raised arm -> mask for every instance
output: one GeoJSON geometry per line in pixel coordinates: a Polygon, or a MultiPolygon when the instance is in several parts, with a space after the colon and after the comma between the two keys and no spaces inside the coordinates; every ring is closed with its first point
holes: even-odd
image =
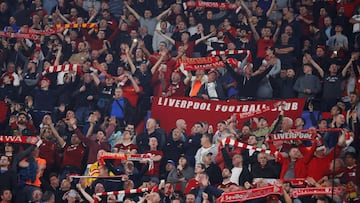
{"type": "Polygon", "coordinates": [[[319,74],[321,77],[322,79],[324,76],[324,72],[320,66],[314,61],[310,54],[305,54],[305,56],[308,60],[314,67],[319,73],[319,74]]]}
{"type": "Polygon", "coordinates": [[[164,34],[159,30],[156,30],[157,33],[166,39],[171,43],[174,45],[175,45],[175,40],[168,36],[164,34]]]}
{"type": "Polygon", "coordinates": [[[349,68],[352,67],[354,59],[352,56],[346,65],[343,69],[342,72],[341,71],[343,77],[345,77],[349,68]]]}
{"type": "Polygon", "coordinates": [[[155,64],[151,69],[151,72],[153,75],[158,68],[159,66],[160,68],[160,65],[164,58],[166,53],[161,52],[160,54],[161,54],[160,58],[158,60],[155,64]]]}
{"type": "Polygon", "coordinates": [[[53,135],[61,147],[64,148],[64,147],[66,144],[66,143],[62,137],[60,136],[58,132],[54,126],[55,125],[50,125],[50,127],[53,133],[53,135]]]}
{"type": "Polygon", "coordinates": [[[129,53],[133,53],[133,51],[137,45],[137,39],[133,39],[135,40],[132,40],[131,45],[129,51],[129,53]]]}
{"type": "Polygon", "coordinates": [[[60,135],[55,127],[53,121],[52,123],[52,119],[50,115],[45,115],[47,116],[44,116],[43,120],[44,124],[48,125],[50,128],[52,132],[52,134],[56,139],[62,148],[64,147],[66,143],[60,135]]]}
{"type": "Polygon", "coordinates": [[[68,126],[72,128],[73,130],[74,128],[74,132],[78,137],[81,141],[82,141],[88,146],[90,146],[92,142],[93,141],[89,138],[83,135],[83,133],[79,130],[81,129],[77,128],[76,122],[77,122],[75,118],[70,118],[68,124],[68,126]]]}
{"type": "Polygon", "coordinates": [[[355,19],[354,16],[353,17],[349,19],[349,23],[354,24],[360,23],[360,20],[355,19]]]}
{"type": "Polygon", "coordinates": [[[57,48],[57,50],[56,57],[54,62],[54,66],[60,65],[60,61],[62,53],[62,46],[60,43],[57,48]]]}
{"type": "Polygon", "coordinates": [[[131,83],[134,88],[135,92],[138,93],[140,92],[140,88],[132,76],[133,75],[129,72],[127,71],[124,73],[126,77],[130,80],[131,83]]]}
{"type": "Polygon", "coordinates": [[[146,58],[148,58],[152,55],[151,54],[148,49],[147,49],[143,40],[138,40],[138,47],[142,49],[144,54],[145,54],[146,58]]]}
{"type": "Polygon", "coordinates": [[[172,6],[170,6],[170,7],[161,13],[156,17],[157,22],[158,21],[162,20],[162,18],[166,15],[171,12],[172,8],[172,6]]]}
{"type": "Polygon", "coordinates": [[[234,70],[228,63],[226,60],[226,56],[224,55],[222,56],[221,56],[223,61],[224,61],[225,66],[226,70],[230,73],[231,76],[234,80],[239,81],[241,80],[242,76],[236,72],[234,70]]]}
{"type": "Polygon", "coordinates": [[[126,51],[127,62],[128,61],[131,71],[132,74],[134,74],[136,70],[136,68],[130,55],[130,53],[128,49],[126,51]]]}
{"type": "Polygon", "coordinates": [[[90,15],[92,16],[88,19],[87,23],[90,23],[94,20],[98,13],[98,11],[95,7],[94,9],[94,11],[93,15],[90,15]]]}
{"type": "Polygon", "coordinates": [[[57,13],[59,17],[66,23],[70,24],[71,23],[66,17],[61,14],[60,10],[57,9],[56,11],[56,15],[57,13]]]}
{"type": "MultiPolygon", "coordinates": [[[[98,73],[92,72],[91,75],[93,78],[93,80],[96,86],[100,86],[99,85],[101,82],[98,76],[98,73]]],[[[106,71],[105,72],[106,74],[106,71]]]]}
{"type": "Polygon", "coordinates": [[[93,203],[95,202],[93,198],[83,189],[80,183],[79,182],[76,186],[78,190],[79,192],[80,190],[80,192],[89,203],[93,203]]]}
{"type": "Polygon", "coordinates": [[[124,4],[129,11],[134,15],[137,20],[140,20],[141,16],[131,7],[130,7],[126,1],[124,1],[124,4]]]}
{"type": "Polygon", "coordinates": [[[95,118],[93,114],[91,114],[88,119],[89,125],[89,127],[86,134],[86,137],[89,138],[92,136],[95,126],[96,123],[95,118]]]}
{"type": "Polygon", "coordinates": [[[270,7],[266,13],[266,17],[269,17],[270,16],[272,11],[274,10],[276,3],[276,1],[274,0],[272,0],[270,7]]]}
{"type": "Polygon", "coordinates": [[[282,20],[278,20],[277,23],[277,27],[274,34],[272,39],[273,39],[274,42],[276,42],[280,33],[280,28],[282,24],[282,20]]]}
{"type": "Polygon", "coordinates": [[[212,32],[212,33],[207,34],[209,35],[203,36],[195,41],[195,45],[199,44],[200,42],[207,39],[212,36],[214,36],[215,33],[212,32]]]}
{"type": "Polygon", "coordinates": [[[250,27],[254,37],[255,41],[258,41],[260,38],[260,36],[255,27],[253,23],[250,19],[250,17],[248,21],[250,26],[250,27]]]}
{"type": "Polygon", "coordinates": [[[252,16],[252,14],[250,10],[244,2],[243,0],[240,0],[241,7],[245,10],[248,18],[249,20],[252,16]]]}

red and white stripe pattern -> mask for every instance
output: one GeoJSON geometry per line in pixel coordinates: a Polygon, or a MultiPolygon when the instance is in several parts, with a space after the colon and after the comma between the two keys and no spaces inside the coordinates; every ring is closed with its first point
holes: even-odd
{"type": "Polygon", "coordinates": [[[184,70],[191,71],[202,70],[206,70],[222,68],[224,67],[224,63],[221,61],[216,62],[207,64],[185,64],[184,69],[184,70]]]}
{"type": "Polygon", "coordinates": [[[39,140],[39,138],[38,137],[34,135],[35,136],[16,136],[0,135],[0,143],[10,143],[25,144],[29,144],[36,145],[39,140]]]}
{"type": "Polygon", "coordinates": [[[185,10],[189,8],[215,8],[231,10],[236,10],[236,11],[241,8],[239,5],[222,2],[208,2],[204,1],[196,0],[196,2],[190,1],[183,3],[184,8],[185,10]]]}
{"type": "Polygon", "coordinates": [[[255,111],[251,111],[237,114],[237,115],[241,121],[242,118],[243,119],[251,118],[256,116],[259,115],[260,115],[271,110],[269,106],[266,107],[255,111]]]}
{"type": "Polygon", "coordinates": [[[200,64],[209,64],[214,63],[219,61],[219,58],[214,56],[211,56],[209,57],[190,58],[182,58],[178,59],[177,63],[178,62],[180,64],[193,64],[191,65],[200,64]]]}
{"type": "Polygon", "coordinates": [[[117,195],[122,194],[135,194],[151,191],[151,188],[138,188],[136,189],[130,189],[118,191],[105,192],[99,193],[94,194],[97,196],[117,195]]]}
{"type": "Polygon", "coordinates": [[[36,34],[22,33],[16,33],[6,32],[0,31],[0,37],[13,38],[19,39],[23,39],[38,40],[39,38],[36,34]]]}
{"type": "Polygon", "coordinates": [[[308,129],[300,130],[292,129],[291,132],[309,133],[313,134],[321,132],[343,132],[345,134],[346,140],[347,145],[351,143],[353,140],[354,139],[351,133],[348,129],[342,128],[329,128],[321,129],[312,128],[308,129]]]}
{"type": "Polygon", "coordinates": [[[50,66],[43,71],[42,75],[45,75],[51,73],[64,72],[77,71],[75,72],[79,73],[81,72],[80,65],[78,64],[62,64],[64,65],[50,66]]]}
{"type": "MultiPolygon", "coordinates": [[[[177,64],[183,64],[184,66],[184,70],[190,71],[199,70],[207,70],[212,69],[223,68],[225,65],[223,61],[220,61],[218,57],[214,56],[209,56],[211,57],[190,58],[179,59],[177,62],[179,63],[177,64]]],[[[227,60],[228,64],[229,64],[234,67],[240,67],[241,63],[241,62],[233,58],[228,58],[227,60]]]]}
{"type": "Polygon", "coordinates": [[[37,30],[32,28],[28,26],[22,26],[21,29],[21,33],[28,34],[44,35],[48,35],[60,33],[55,29],[41,30],[37,30]]]}
{"type": "Polygon", "coordinates": [[[306,184],[306,179],[304,178],[297,178],[293,179],[284,179],[280,180],[283,182],[287,182],[291,184],[292,186],[301,187],[305,186],[306,184]]]}
{"type": "MultiPolygon", "coordinates": [[[[234,192],[227,192],[222,194],[217,200],[218,203],[227,202],[242,202],[248,200],[256,199],[267,196],[273,194],[281,195],[282,193],[282,187],[273,185],[274,186],[269,186],[260,188],[256,188],[247,190],[242,190],[234,192]]],[[[334,194],[338,196],[342,194],[343,188],[341,187],[310,187],[306,188],[293,188],[290,193],[290,196],[293,198],[301,197],[301,196],[324,195],[331,195],[333,191],[335,193],[334,194]]]]}
{"type": "Polygon", "coordinates": [[[222,143],[222,146],[228,145],[245,149],[256,151],[270,155],[277,156],[277,155],[279,152],[256,147],[257,146],[252,146],[235,140],[230,138],[231,137],[226,137],[228,138],[223,139],[221,143],[222,143]]]}
{"type": "Polygon", "coordinates": [[[290,194],[292,198],[295,198],[303,196],[322,195],[331,195],[333,192],[334,194],[335,195],[341,195],[343,188],[341,187],[333,187],[335,188],[329,187],[310,187],[306,188],[294,188],[292,189],[290,194]]]}
{"type": "Polygon", "coordinates": [[[272,186],[250,189],[246,190],[242,190],[234,192],[228,192],[224,193],[217,199],[217,203],[228,202],[243,202],[249,200],[257,199],[263,197],[265,197],[272,194],[276,194],[278,195],[282,194],[282,187],[277,187],[279,186],[272,185],[272,186]]]}
{"type": "Polygon", "coordinates": [[[224,51],[214,50],[215,51],[211,51],[211,55],[215,56],[224,55],[224,54],[227,55],[233,55],[246,54],[250,54],[250,51],[248,50],[228,50],[224,51]]]}
{"type": "Polygon", "coordinates": [[[113,153],[105,152],[101,154],[99,160],[100,165],[104,165],[105,163],[105,159],[123,160],[136,161],[148,161],[149,163],[149,172],[152,173],[154,169],[154,164],[150,154],[129,154],[113,153]]]}
{"type": "Polygon", "coordinates": [[[125,176],[126,175],[111,176],[90,176],[92,175],[87,176],[72,174],[73,175],[68,175],[68,177],[75,178],[89,178],[104,179],[110,179],[121,178],[125,176]]]}

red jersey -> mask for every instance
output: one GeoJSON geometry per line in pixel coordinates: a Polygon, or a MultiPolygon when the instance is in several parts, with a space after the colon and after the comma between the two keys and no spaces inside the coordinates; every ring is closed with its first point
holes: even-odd
{"type": "Polygon", "coordinates": [[[337,146],[336,145],[335,150],[332,150],[329,154],[324,157],[320,158],[316,157],[312,158],[307,167],[308,167],[308,172],[307,176],[310,177],[314,178],[315,181],[318,181],[326,175],[329,170],[332,159],[333,161],[334,155],[334,151],[336,155],[340,155],[341,149],[341,147],[337,146]],[[312,169],[316,169],[317,170],[312,170],[312,169]]]}
{"type": "Polygon", "coordinates": [[[265,58],[266,56],[266,51],[267,47],[273,47],[275,43],[274,42],[272,38],[268,39],[260,38],[257,42],[257,58],[265,58]]]}
{"type": "Polygon", "coordinates": [[[356,185],[360,185],[360,166],[356,165],[355,166],[346,168],[342,177],[342,182],[346,184],[350,183],[351,182],[356,185]]]}
{"type": "MultiPolygon", "coordinates": [[[[344,9],[344,15],[350,18],[350,16],[351,18],[354,12],[354,9],[360,4],[360,0],[354,0],[350,2],[341,2],[336,4],[336,8],[337,10],[341,7],[345,8],[344,9]]],[[[329,0],[331,1],[327,2],[333,6],[335,4],[334,0],[329,0]]]]}
{"type": "MultiPolygon", "coordinates": [[[[310,34],[309,28],[309,25],[303,21],[301,21],[302,34],[306,36],[310,36],[311,32],[310,34]]],[[[312,15],[307,15],[302,17],[304,18],[304,19],[313,21],[314,19],[312,15]]]]}
{"type": "Polygon", "coordinates": [[[190,179],[186,185],[184,192],[184,194],[188,194],[192,189],[194,189],[199,186],[199,181],[195,179],[197,178],[191,178],[193,179],[190,179]]]}
{"type": "Polygon", "coordinates": [[[176,84],[172,83],[167,86],[169,87],[167,87],[165,92],[167,96],[180,97],[184,97],[186,92],[186,87],[184,83],[185,82],[180,81],[180,82],[176,84]]]}
{"type": "Polygon", "coordinates": [[[125,146],[124,144],[120,143],[121,144],[117,144],[113,147],[119,150],[117,151],[119,152],[123,152],[128,153],[133,150],[136,149],[134,150],[138,150],[138,149],[137,145],[133,144],[130,144],[125,146]]]}
{"type": "MultiPolygon", "coordinates": [[[[155,176],[159,177],[160,175],[160,164],[161,160],[159,161],[154,161],[154,171],[151,175],[148,171],[146,174],[148,176],[155,176]]],[[[145,154],[149,153],[156,156],[159,155],[162,157],[163,157],[163,152],[160,150],[148,150],[150,151],[146,151],[145,154]]]]}
{"type": "Polygon", "coordinates": [[[51,141],[43,139],[42,142],[41,147],[40,145],[39,157],[45,159],[46,161],[46,166],[48,169],[52,169],[52,167],[54,167],[56,163],[60,163],[56,161],[58,161],[59,160],[57,147],[55,143],[51,141]]]}
{"type": "Polygon", "coordinates": [[[135,90],[135,88],[131,85],[127,85],[122,87],[123,92],[123,96],[128,99],[130,104],[134,107],[138,106],[137,105],[138,100],[139,96],[142,92],[143,87],[138,87],[140,88],[140,92],[137,93],[135,90]]]}
{"type": "Polygon", "coordinates": [[[179,47],[182,46],[187,46],[185,53],[186,56],[189,57],[193,57],[193,54],[195,45],[195,41],[190,41],[186,43],[188,44],[184,44],[183,42],[176,41],[175,44],[176,49],[177,51],[179,47]]]}
{"type": "Polygon", "coordinates": [[[75,167],[79,169],[81,169],[82,161],[84,157],[85,153],[85,148],[82,144],[74,145],[70,145],[66,144],[64,148],[63,159],[61,166],[63,168],[67,166],[75,167]]]}
{"type": "MultiPolygon", "coordinates": [[[[316,145],[314,145],[310,148],[312,149],[306,154],[304,154],[304,157],[299,159],[295,161],[294,168],[295,179],[296,178],[306,178],[307,176],[307,166],[308,164],[311,160],[313,156],[313,154],[316,148],[316,145]]],[[[281,175],[280,173],[280,178],[283,179],[289,167],[291,162],[290,158],[282,158],[280,154],[277,161],[281,163],[282,164],[281,175]]]]}
{"type": "MultiPolygon", "coordinates": [[[[231,27],[228,31],[232,36],[236,37],[237,35],[236,28],[235,28],[231,26],[231,27]]],[[[227,44],[231,42],[231,41],[225,34],[224,42],[227,44]]],[[[225,30],[224,31],[225,33],[225,30]]]]}
{"type": "MultiPolygon", "coordinates": [[[[164,78],[163,80],[159,79],[159,70],[156,70],[154,74],[153,75],[151,83],[152,86],[154,91],[154,96],[161,96],[163,91],[166,87],[171,78],[171,75],[174,70],[175,70],[177,61],[171,58],[169,60],[165,61],[163,61],[161,65],[164,66],[164,70],[165,68],[164,72],[163,70],[164,78]]],[[[149,59],[152,65],[155,65],[157,61],[160,57],[160,54],[158,53],[154,53],[149,59]]],[[[168,57],[171,57],[170,53],[169,52],[168,57]]]]}
{"type": "MultiPolygon", "coordinates": [[[[117,144],[113,147],[118,150],[118,152],[130,153],[133,149],[138,150],[138,146],[135,144],[130,144],[125,146],[124,144],[120,143],[121,144],[117,144]]],[[[120,165],[122,161],[120,160],[114,160],[114,166],[118,166],[120,165]]]]}

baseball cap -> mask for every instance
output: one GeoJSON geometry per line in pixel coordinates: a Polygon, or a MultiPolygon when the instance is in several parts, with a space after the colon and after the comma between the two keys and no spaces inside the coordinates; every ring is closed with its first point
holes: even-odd
{"type": "Polygon", "coordinates": [[[150,181],[148,182],[152,182],[158,184],[160,183],[160,181],[158,177],[151,177],[150,181]]]}
{"type": "Polygon", "coordinates": [[[172,160],[168,160],[167,163],[172,164],[170,165],[176,166],[176,163],[172,160]]]}

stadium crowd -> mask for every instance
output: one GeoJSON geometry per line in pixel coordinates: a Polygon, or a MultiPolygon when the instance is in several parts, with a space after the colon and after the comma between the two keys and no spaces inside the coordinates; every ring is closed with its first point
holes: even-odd
{"type": "Polygon", "coordinates": [[[203,203],[214,202],[225,192],[234,192],[275,185],[282,185],[281,194],[260,197],[244,202],[291,203],[360,202],[359,130],[360,108],[360,0],[325,0],[221,0],[208,4],[199,1],[167,0],[0,0],[0,76],[0,191],[1,203],[48,202],[130,202],[203,203]],[[153,96],[198,98],[206,100],[234,100],[247,101],[298,98],[306,98],[305,111],[309,111],[311,126],[317,137],[310,141],[270,141],[268,134],[273,133],[290,133],[292,129],[303,130],[306,120],[300,116],[295,120],[290,119],[282,108],[276,120],[269,120],[265,117],[254,117],[245,123],[237,123],[234,117],[220,118],[215,129],[209,126],[205,118],[188,127],[185,119],[178,119],[170,132],[165,131],[158,120],[151,118],[151,100],[153,96]],[[298,186],[290,180],[303,179],[304,188],[343,187],[343,193],[329,195],[293,196],[291,191],[298,186]],[[196,63],[184,65],[181,60],[191,61],[201,57],[208,57],[220,63],[210,63],[212,69],[197,69],[196,63]],[[275,152],[266,153],[230,145],[230,139],[275,152]],[[151,188],[144,192],[95,195],[103,192],[129,190],[138,188],[151,188]],[[122,159],[100,159],[105,154],[118,154],[122,159]],[[36,141],[21,138],[37,136],[36,141]],[[131,156],[146,155],[134,161],[131,156]],[[328,112],[328,118],[317,116],[328,112]],[[325,129],[342,129],[337,132],[325,129]]]}

